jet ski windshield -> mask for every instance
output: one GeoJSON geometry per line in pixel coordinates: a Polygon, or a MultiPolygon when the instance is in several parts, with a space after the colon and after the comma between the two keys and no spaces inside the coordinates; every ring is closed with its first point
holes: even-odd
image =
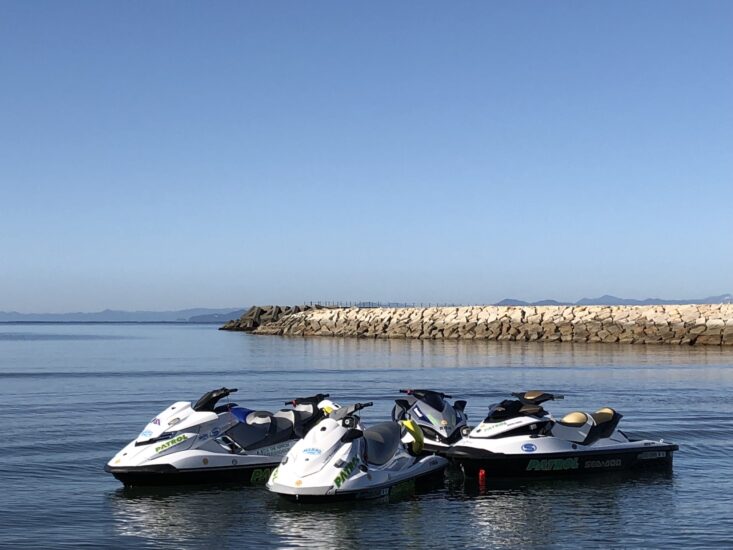
{"type": "Polygon", "coordinates": [[[316,405],[322,401],[330,397],[330,394],[318,394],[308,397],[296,398],[290,401],[286,401],[284,405],[290,405],[294,406],[303,405],[316,405]]]}
{"type": "Polygon", "coordinates": [[[336,420],[340,420],[353,415],[357,412],[362,409],[373,405],[373,402],[368,402],[366,403],[357,403],[347,406],[342,407],[330,413],[329,418],[336,420]]]}
{"type": "Polygon", "coordinates": [[[442,413],[446,406],[445,398],[449,398],[452,397],[443,393],[430,390],[420,389],[407,389],[405,390],[400,390],[400,393],[404,393],[408,395],[412,395],[419,400],[422,401],[437,411],[442,413]]]}
{"type": "Polygon", "coordinates": [[[233,393],[239,391],[235,388],[230,389],[223,386],[222,388],[209,391],[202,396],[192,407],[194,411],[205,412],[207,411],[214,412],[217,402],[221,399],[233,393]]]}

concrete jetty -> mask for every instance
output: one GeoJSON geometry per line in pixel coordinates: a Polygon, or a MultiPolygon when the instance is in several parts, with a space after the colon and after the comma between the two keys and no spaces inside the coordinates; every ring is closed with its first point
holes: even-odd
{"type": "Polygon", "coordinates": [[[505,341],[589,342],[640,344],[706,345],[733,345],[733,304],[690,304],[686,305],[621,306],[469,306],[464,307],[344,308],[312,309],[273,316],[265,322],[259,322],[252,332],[256,334],[295,336],[327,336],[364,338],[473,339],[505,341]]]}

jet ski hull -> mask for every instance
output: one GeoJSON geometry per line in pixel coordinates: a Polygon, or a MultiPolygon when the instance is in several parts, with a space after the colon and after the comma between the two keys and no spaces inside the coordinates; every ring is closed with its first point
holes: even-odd
{"type": "Polygon", "coordinates": [[[216,467],[193,469],[178,469],[168,464],[135,466],[131,467],[117,467],[106,465],[104,469],[127,487],[189,485],[208,484],[265,485],[272,471],[278,465],[279,460],[269,464],[263,463],[225,467],[216,467]]]}
{"type": "Polygon", "coordinates": [[[424,443],[424,447],[422,455],[430,455],[434,454],[445,455],[451,448],[450,444],[428,440],[426,439],[424,443]]]}
{"type": "Polygon", "coordinates": [[[579,452],[569,452],[518,454],[493,453],[489,451],[473,448],[454,447],[447,455],[462,468],[467,477],[478,477],[482,470],[487,477],[539,477],[594,474],[592,473],[665,467],[672,465],[673,453],[679,449],[676,444],[657,444],[652,447],[642,447],[615,449],[608,448],[579,452]]]}
{"type": "Polygon", "coordinates": [[[444,471],[448,463],[444,459],[436,457],[427,463],[424,463],[421,474],[408,476],[396,476],[387,483],[352,489],[331,491],[331,486],[303,488],[296,488],[280,485],[276,483],[271,483],[269,489],[284,499],[292,502],[307,503],[340,502],[367,500],[398,496],[418,490],[424,487],[432,487],[438,479],[442,480],[444,476],[444,471]]]}

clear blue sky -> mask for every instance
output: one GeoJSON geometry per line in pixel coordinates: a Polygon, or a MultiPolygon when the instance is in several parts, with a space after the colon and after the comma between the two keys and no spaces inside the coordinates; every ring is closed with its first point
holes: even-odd
{"type": "Polygon", "coordinates": [[[630,297],[699,297],[733,291],[733,2],[194,2],[4,1],[0,1],[0,310],[49,311],[215,307],[325,299],[490,303],[506,297],[572,299],[609,293],[630,297]]]}

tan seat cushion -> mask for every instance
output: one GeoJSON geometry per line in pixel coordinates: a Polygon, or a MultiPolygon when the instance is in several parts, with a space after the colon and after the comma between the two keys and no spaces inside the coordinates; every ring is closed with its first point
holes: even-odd
{"type": "Polygon", "coordinates": [[[614,410],[608,407],[604,407],[592,414],[593,419],[595,420],[596,424],[599,424],[611,421],[613,419],[615,412],[614,410]]]}
{"type": "Polygon", "coordinates": [[[578,427],[584,425],[588,420],[588,416],[586,413],[577,411],[566,414],[560,421],[561,424],[574,427],[578,427]]]}

